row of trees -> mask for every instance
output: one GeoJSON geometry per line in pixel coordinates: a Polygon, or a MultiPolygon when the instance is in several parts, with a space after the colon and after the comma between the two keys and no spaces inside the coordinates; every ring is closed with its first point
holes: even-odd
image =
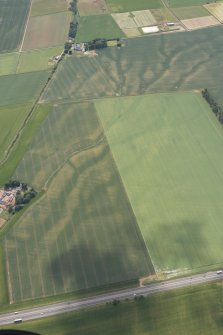
{"type": "Polygon", "coordinates": [[[5,191],[16,188],[21,186],[21,188],[24,192],[25,191],[29,188],[28,187],[26,183],[21,183],[20,181],[16,180],[9,180],[8,182],[4,184],[4,190],[7,190],[5,191]]]}
{"type": "Polygon", "coordinates": [[[217,104],[211,96],[206,87],[203,91],[202,89],[202,95],[206,101],[207,101],[211,108],[213,112],[216,116],[221,124],[223,124],[223,111],[221,107],[217,104]]]}

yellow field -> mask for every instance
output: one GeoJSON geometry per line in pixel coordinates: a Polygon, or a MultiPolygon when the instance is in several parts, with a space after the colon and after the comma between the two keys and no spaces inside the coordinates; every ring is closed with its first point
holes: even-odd
{"type": "Polygon", "coordinates": [[[215,17],[211,16],[206,16],[204,17],[200,17],[192,19],[182,20],[181,21],[188,30],[192,30],[202,28],[216,25],[220,25],[220,23],[215,17]]]}
{"type": "Polygon", "coordinates": [[[136,11],[132,12],[133,17],[134,15],[134,20],[137,26],[140,27],[152,25],[156,24],[156,20],[152,14],[150,10],[145,10],[143,11],[136,11]]]}
{"type": "Polygon", "coordinates": [[[223,22],[223,3],[214,3],[205,5],[203,6],[214,16],[221,22],[223,22]]]}

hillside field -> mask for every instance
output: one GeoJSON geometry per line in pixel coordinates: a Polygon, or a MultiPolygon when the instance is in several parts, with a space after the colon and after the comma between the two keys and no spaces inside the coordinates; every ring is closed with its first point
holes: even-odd
{"type": "Polygon", "coordinates": [[[63,51],[63,46],[58,46],[60,47],[56,47],[44,49],[32,50],[26,51],[21,53],[20,56],[17,68],[17,73],[22,73],[27,72],[38,71],[52,68],[52,63],[49,62],[49,61],[51,57],[60,55],[63,51]]]}
{"type": "Polygon", "coordinates": [[[41,127],[30,148],[30,159],[21,162],[20,169],[24,170],[24,177],[30,169],[30,184],[32,185],[32,173],[39,171],[39,180],[42,184],[41,170],[44,174],[44,166],[51,166],[51,173],[54,177],[45,189],[46,193],[36,204],[28,209],[13,228],[7,234],[5,240],[5,249],[7,261],[9,265],[9,293],[10,301],[19,301],[96,287],[135,279],[153,273],[153,267],[127,198],[110,151],[99,124],[92,104],[85,104],[81,106],[68,106],[64,104],[56,115],[52,111],[48,117],[54,120],[54,125],[46,119],[41,127]],[[46,128],[49,132],[49,144],[44,140],[40,142],[40,135],[47,134],[46,128]],[[67,141],[73,144],[73,152],[66,152],[69,148],[67,141]],[[54,143],[54,138],[61,133],[65,136],[60,138],[54,143]],[[71,115],[76,126],[70,124],[71,115]],[[60,157],[64,154],[65,161],[60,157]]]}
{"type": "Polygon", "coordinates": [[[31,107],[31,103],[27,103],[29,104],[19,105],[19,104],[0,107],[0,144],[1,142],[0,151],[0,161],[3,159],[5,152],[8,148],[15,137],[21,126],[23,122],[31,107]]]}
{"type": "Polygon", "coordinates": [[[223,131],[221,126],[205,101],[199,93],[184,92],[186,93],[160,94],[99,100],[95,104],[126,191],[149,252],[156,270],[161,271],[167,270],[180,272],[185,269],[197,269],[211,265],[223,264],[222,249],[222,222],[223,210],[221,202],[223,195],[222,183],[223,179],[223,131]]]}
{"type": "Polygon", "coordinates": [[[220,70],[223,66],[222,48],[223,42],[223,26],[211,28],[203,29],[192,32],[178,33],[137,38],[132,38],[125,41],[125,46],[120,49],[114,47],[106,49],[102,51],[97,51],[98,56],[92,57],[78,57],[73,56],[65,60],[59,68],[50,85],[44,95],[43,101],[55,101],[63,99],[81,100],[101,97],[106,96],[114,96],[121,95],[125,96],[149,93],[200,89],[204,87],[208,88],[212,95],[220,104],[223,103],[223,77],[220,70]]]}
{"type": "Polygon", "coordinates": [[[119,12],[117,13],[123,12],[134,11],[148,9],[162,8],[163,6],[163,4],[161,0],[136,0],[138,1],[132,0],[106,0],[106,2],[110,11],[113,12],[119,12]]]}
{"type": "Polygon", "coordinates": [[[33,72],[22,74],[4,76],[0,76],[0,89],[1,95],[0,106],[5,105],[20,103],[28,101],[35,99],[40,92],[41,88],[46,81],[49,74],[47,71],[39,71],[37,72],[33,72]]]}
{"type": "Polygon", "coordinates": [[[4,54],[0,54],[0,76],[4,75],[15,74],[19,58],[19,53],[6,53],[4,54]]]}
{"type": "Polygon", "coordinates": [[[0,3],[0,52],[8,52],[17,49],[22,38],[27,16],[29,11],[30,0],[1,0],[0,3]]]}
{"type": "Polygon", "coordinates": [[[124,34],[110,14],[105,14],[103,15],[96,15],[80,17],[79,22],[77,34],[75,40],[78,42],[85,42],[90,41],[96,38],[118,38],[126,36],[124,34]]]}
{"type": "Polygon", "coordinates": [[[55,13],[66,11],[68,8],[68,1],[66,0],[33,0],[31,11],[31,16],[38,16],[55,13]]]}
{"type": "Polygon", "coordinates": [[[208,16],[211,14],[202,6],[190,6],[186,7],[182,7],[172,8],[173,13],[181,20],[194,18],[206,16],[208,16]]]}
{"type": "Polygon", "coordinates": [[[69,28],[69,24],[71,20],[71,12],[62,12],[60,13],[56,13],[54,14],[30,17],[23,45],[23,50],[38,49],[51,47],[63,45],[67,39],[69,28]]]}

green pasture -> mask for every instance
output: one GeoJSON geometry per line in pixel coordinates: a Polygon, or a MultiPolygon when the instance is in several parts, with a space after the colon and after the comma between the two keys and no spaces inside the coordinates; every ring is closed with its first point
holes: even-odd
{"type": "Polygon", "coordinates": [[[20,105],[19,104],[0,107],[0,144],[1,142],[0,149],[0,161],[4,158],[5,154],[5,153],[15,137],[20,129],[31,107],[31,103],[29,103],[20,105]]]}
{"type": "Polygon", "coordinates": [[[190,6],[188,7],[182,7],[172,8],[172,10],[177,17],[181,20],[194,18],[199,17],[208,16],[211,14],[202,6],[190,6]]]}
{"type": "Polygon", "coordinates": [[[165,7],[165,8],[156,9],[152,9],[151,11],[157,22],[157,23],[170,22],[176,22],[177,20],[177,19],[174,15],[169,9],[165,7]]]}
{"type": "Polygon", "coordinates": [[[4,0],[0,2],[0,52],[12,51],[16,49],[19,45],[22,38],[27,16],[28,15],[30,0],[4,0]]]}
{"type": "Polygon", "coordinates": [[[170,7],[178,7],[183,6],[181,7],[192,6],[201,5],[203,4],[215,2],[217,0],[208,0],[210,1],[204,0],[164,0],[167,6],[170,7]]]}
{"type": "Polygon", "coordinates": [[[19,57],[19,53],[9,53],[5,54],[0,54],[0,76],[4,75],[15,74],[18,62],[19,57]]]}
{"type": "Polygon", "coordinates": [[[69,28],[69,24],[72,20],[72,16],[71,12],[66,11],[64,12],[46,15],[31,17],[28,24],[22,50],[26,50],[46,48],[63,45],[67,41],[69,28]]]}
{"type": "Polygon", "coordinates": [[[64,0],[34,0],[32,4],[31,12],[31,16],[38,16],[43,15],[60,12],[65,11],[67,10],[69,5],[68,1],[64,0]]]}
{"type": "Polygon", "coordinates": [[[212,95],[219,103],[223,103],[223,77],[220,70],[223,66],[222,48],[223,42],[223,26],[219,26],[190,32],[158,35],[154,36],[135,38],[125,40],[125,46],[120,49],[116,48],[108,48],[97,52],[98,56],[92,57],[71,57],[64,60],[53,79],[44,96],[43,101],[51,101],[65,99],[82,100],[107,96],[128,95],[138,95],[147,93],[173,91],[200,89],[207,86],[212,95]]]}
{"type": "Polygon", "coordinates": [[[51,108],[49,105],[38,105],[34,112],[32,116],[29,120],[26,126],[23,130],[21,134],[18,142],[15,146],[14,149],[9,156],[8,160],[4,164],[0,166],[0,185],[3,186],[12,176],[16,168],[20,161],[23,157],[38,128],[43,121],[46,117],[49,112],[50,112],[51,108]]]}
{"type": "Polygon", "coordinates": [[[5,253],[9,266],[9,278],[12,288],[12,300],[17,301],[53,295],[97,287],[132,280],[153,272],[153,267],[151,263],[143,240],[124,190],[117,170],[92,104],[75,105],[71,106],[63,104],[56,111],[52,111],[39,129],[28,151],[29,155],[19,164],[19,174],[13,175],[19,177],[30,175],[30,184],[33,185],[32,176],[43,186],[43,181],[49,181],[45,186],[46,193],[38,202],[28,209],[10,231],[6,234],[5,243],[5,253]],[[48,175],[44,173],[46,168],[48,175]],[[44,179],[41,174],[45,174],[44,179]]]}
{"type": "Polygon", "coordinates": [[[61,46],[62,47],[57,47],[45,49],[32,50],[30,51],[22,52],[20,56],[19,61],[17,68],[17,73],[21,73],[28,72],[44,70],[52,67],[54,63],[48,61],[54,56],[60,55],[63,51],[63,47],[61,46]]]}
{"type": "Polygon", "coordinates": [[[125,12],[141,10],[149,9],[162,8],[163,6],[163,4],[161,0],[136,0],[138,1],[132,0],[106,0],[106,2],[110,11],[112,12],[116,12],[120,13],[121,12],[125,12]]]}
{"type": "Polygon", "coordinates": [[[221,200],[223,196],[222,182],[223,168],[223,132],[222,127],[206,102],[199,93],[183,92],[168,94],[157,94],[144,96],[116,98],[97,101],[95,104],[116,163],[132,207],[154,265],[157,271],[175,270],[180,272],[184,269],[197,269],[211,265],[223,264],[222,249],[222,224],[223,210],[221,200]]]}
{"type": "Polygon", "coordinates": [[[43,335],[72,335],[75,333],[79,335],[96,335],[100,334],[113,335],[158,335],[177,335],[181,334],[188,335],[222,335],[222,326],[223,292],[221,283],[219,283],[196,287],[192,287],[151,296],[142,301],[136,302],[135,301],[123,302],[116,306],[108,305],[82,311],[69,313],[22,324],[8,326],[3,328],[17,329],[36,332],[43,335]]]}
{"type": "Polygon", "coordinates": [[[85,42],[90,41],[96,38],[117,38],[124,37],[124,34],[110,14],[103,14],[105,15],[100,15],[84,16],[79,18],[79,21],[77,34],[75,40],[78,42],[85,42]]]}
{"type": "Polygon", "coordinates": [[[22,74],[4,76],[0,76],[0,91],[1,93],[0,106],[4,105],[8,105],[17,103],[21,103],[32,100],[36,98],[40,92],[42,87],[45,83],[49,74],[48,71],[39,71],[37,72],[33,72],[22,74]]]}

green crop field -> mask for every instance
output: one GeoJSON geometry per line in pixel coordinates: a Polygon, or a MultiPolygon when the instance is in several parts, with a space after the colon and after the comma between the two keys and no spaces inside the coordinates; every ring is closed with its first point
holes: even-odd
{"type": "Polygon", "coordinates": [[[4,75],[15,74],[18,62],[19,57],[19,53],[9,53],[5,54],[0,54],[0,76],[4,75]]]}
{"type": "Polygon", "coordinates": [[[119,84],[119,75],[117,65],[113,59],[109,64],[110,58],[104,57],[104,52],[102,56],[88,57],[82,57],[78,58],[74,57],[70,57],[64,60],[60,65],[52,80],[51,84],[49,85],[42,98],[43,101],[50,101],[66,99],[73,99],[82,100],[99,97],[100,96],[114,96],[118,90],[119,84]],[[105,60],[107,63],[105,67],[105,60]]]}
{"type": "MultiPolygon", "coordinates": [[[[42,104],[37,106],[32,114],[32,116],[27,123],[25,128],[20,135],[19,140],[5,163],[0,166],[0,186],[3,186],[12,176],[17,166],[21,160],[28,149],[28,147],[32,140],[38,128],[43,121],[51,110],[51,105],[44,105],[42,104]]],[[[3,107],[7,110],[10,108],[7,106],[3,107]]]]}
{"type": "Polygon", "coordinates": [[[18,105],[19,104],[0,107],[0,144],[1,142],[0,151],[0,161],[3,159],[5,152],[8,148],[15,137],[21,126],[25,118],[31,107],[31,104],[29,103],[30,104],[18,105]]]}
{"type": "Polygon", "coordinates": [[[73,121],[71,121],[71,105],[63,105],[59,109],[59,113],[51,112],[41,127],[30,148],[30,160],[25,163],[21,163],[25,176],[26,171],[46,166],[51,163],[51,172],[54,177],[42,199],[27,210],[18,222],[6,236],[5,243],[6,256],[9,267],[9,273],[10,301],[17,301],[94,287],[134,279],[153,272],[153,268],[146,250],[145,245],[131,209],[106,141],[99,124],[92,104],[73,105],[72,114],[73,121]],[[49,137],[49,142],[39,142],[41,136],[47,135],[46,131],[50,132],[49,137]],[[73,153],[65,152],[69,149],[66,141],[73,142],[73,153]],[[66,160],[61,164],[61,156],[63,149],[66,160]],[[54,143],[54,139],[59,135],[63,136],[54,143]],[[57,172],[53,164],[55,159],[57,163],[57,172]],[[51,156],[51,161],[46,162],[47,156],[51,156]],[[69,121],[76,125],[73,128],[69,121]]]}
{"type": "Polygon", "coordinates": [[[177,335],[181,334],[188,335],[222,335],[222,326],[223,292],[222,285],[216,283],[204,286],[187,288],[182,290],[173,291],[148,297],[142,301],[138,302],[131,301],[127,302],[121,302],[118,306],[108,305],[86,310],[79,312],[68,313],[50,318],[43,318],[39,320],[18,325],[11,325],[3,328],[17,329],[36,332],[45,335],[71,335],[75,333],[79,335],[96,335],[100,334],[113,335],[177,335]]]}
{"type": "Polygon", "coordinates": [[[67,39],[69,28],[69,24],[71,20],[71,16],[72,16],[71,12],[62,12],[60,13],[31,17],[29,21],[25,37],[23,46],[23,50],[47,48],[50,47],[63,45],[67,39]]]}
{"type": "Polygon", "coordinates": [[[112,17],[112,16],[108,14],[103,14],[105,15],[96,15],[84,17],[79,17],[79,22],[77,34],[75,40],[78,42],[86,42],[96,38],[117,38],[124,37],[124,34],[115,21],[112,17]]]}
{"type": "Polygon", "coordinates": [[[97,51],[98,56],[92,57],[83,57],[77,58],[73,56],[63,62],[56,74],[44,96],[43,101],[51,101],[63,99],[72,99],[79,100],[114,95],[138,95],[146,93],[198,89],[203,87],[207,87],[213,96],[219,103],[223,103],[223,77],[220,70],[223,66],[222,48],[223,40],[223,26],[204,29],[193,32],[178,33],[137,38],[132,38],[125,41],[125,45],[122,49],[112,48],[108,48],[101,51],[97,51]]]}
{"type": "Polygon", "coordinates": [[[192,6],[190,7],[184,7],[172,8],[172,10],[177,17],[181,20],[188,19],[205,16],[209,16],[211,14],[202,6],[192,6]]]}
{"type": "Polygon", "coordinates": [[[96,107],[133,210],[155,267],[157,271],[175,270],[180,272],[184,269],[195,269],[219,263],[223,264],[222,249],[222,222],[223,210],[221,202],[223,191],[221,184],[223,172],[223,131],[222,127],[206,102],[199,93],[182,93],[160,94],[144,96],[107,99],[96,102],[96,107]]]}
{"type": "Polygon", "coordinates": [[[54,56],[60,55],[63,51],[63,47],[59,47],[55,47],[46,49],[42,49],[34,50],[23,52],[20,55],[19,62],[17,68],[17,73],[29,72],[36,71],[44,70],[50,68],[52,68],[53,62],[49,62],[50,58],[54,56]]]}
{"type": "Polygon", "coordinates": [[[0,88],[1,96],[0,105],[6,105],[23,102],[35,99],[46,81],[48,76],[49,75],[47,71],[40,71],[36,72],[21,74],[4,76],[0,76],[0,88]]]}
{"type": "Polygon", "coordinates": [[[33,0],[31,11],[31,16],[37,16],[60,12],[65,11],[68,9],[68,1],[66,0],[33,0]]]}
{"type": "Polygon", "coordinates": [[[61,167],[65,164],[66,160],[73,155],[74,152],[78,152],[83,147],[87,147],[96,142],[101,135],[101,130],[98,126],[98,122],[96,118],[93,106],[87,103],[85,104],[62,104],[54,107],[52,112],[45,121],[26,153],[26,154],[16,170],[14,176],[15,178],[22,179],[34,187],[39,190],[43,189],[45,185],[57,171],[61,167]],[[79,125],[83,121],[83,126],[77,128],[77,121],[79,125]],[[32,160],[32,168],[29,170],[29,165],[32,160]],[[39,167],[44,165],[44,169],[39,167]]]}
{"type": "Polygon", "coordinates": [[[134,1],[136,0],[106,0],[107,5],[111,12],[119,12],[117,13],[123,12],[134,11],[148,9],[162,8],[163,6],[163,4],[161,0],[140,0],[134,1]]]}
{"type": "Polygon", "coordinates": [[[1,0],[0,3],[0,52],[3,52],[15,50],[18,46],[23,36],[23,32],[25,25],[27,16],[29,10],[30,0],[1,0]]]}

